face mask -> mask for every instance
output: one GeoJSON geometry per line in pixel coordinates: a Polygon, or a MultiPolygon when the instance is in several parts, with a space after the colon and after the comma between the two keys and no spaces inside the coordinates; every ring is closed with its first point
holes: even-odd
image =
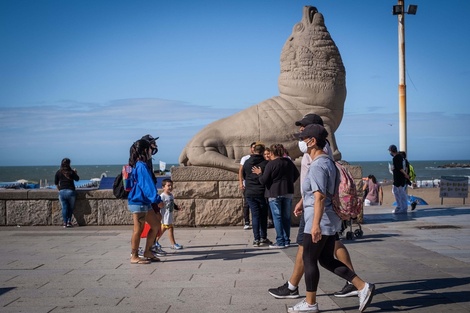
{"type": "Polygon", "coordinates": [[[158,151],[158,147],[154,147],[156,148],[152,148],[152,153],[151,151],[152,155],[155,155],[158,151]]]}
{"type": "Polygon", "coordinates": [[[308,147],[306,142],[301,140],[301,141],[298,142],[298,146],[300,151],[303,153],[307,153],[308,147]]]}
{"type": "Polygon", "coordinates": [[[393,157],[395,155],[393,153],[389,153],[391,154],[389,155],[393,157]]]}

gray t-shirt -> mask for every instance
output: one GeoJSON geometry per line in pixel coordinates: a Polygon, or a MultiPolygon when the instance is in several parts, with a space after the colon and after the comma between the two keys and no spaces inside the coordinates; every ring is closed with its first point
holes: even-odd
{"type": "Polygon", "coordinates": [[[336,174],[337,174],[336,167],[330,158],[326,155],[322,155],[312,161],[302,185],[302,194],[304,210],[305,224],[304,233],[310,234],[312,228],[314,213],[314,192],[318,191],[326,196],[324,212],[320,224],[322,235],[334,235],[341,230],[341,219],[334,211],[331,204],[331,198],[327,195],[332,195],[334,193],[336,174]]]}

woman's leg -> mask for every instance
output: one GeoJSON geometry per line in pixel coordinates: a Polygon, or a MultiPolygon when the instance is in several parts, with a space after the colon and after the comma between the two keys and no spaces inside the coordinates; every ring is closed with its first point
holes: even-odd
{"type": "Polygon", "coordinates": [[[322,236],[322,241],[324,237],[328,237],[324,248],[319,258],[320,265],[330,271],[344,279],[352,283],[359,290],[363,289],[366,283],[353,271],[346,265],[342,262],[334,258],[335,242],[335,236],[322,236]]]}
{"type": "Polygon", "coordinates": [[[318,243],[313,243],[311,234],[304,233],[303,245],[304,249],[303,254],[303,259],[305,275],[306,291],[306,300],[308,304],[312,305],[316,303],[316,293],[320,276],[318,265],[318,260],[326,242],[326,237],[322,235],[322,239],[318,243]]]}
{"type": "Polygon", "coordinates": [[[74,190],[72,191],[71,191],[69,199],[69,206],[67,214],[67,219],[69,224],[71,224],[72,217],[75,205],[76,199],[76,191],[74,190]]]}
{"type": "Polygon", "coordinates": [[[59,200],[61,204],[62,214],[63,222],[64,226],[66,225],[67,221],[67,216],[68,206],[69,204],[66,198],[66,190],[60,190],[59,193],[59,200]]]}
{"type": "Polygon", "coordinates": [[[144,228],[146,213],[133,213],[133,231],[131,239],[131,262],[136,262],[140,260],[139,256],[138,255],[138,250],[140,243],[140,237],[144,228]]]}
{"type": "Polygon", "coordinates": [[[283,197],[281,199],[282,203],[281,208],[282,206],[281,213],[281,218],[283,231],[284,241],[286,245],[291,243],[290,242],[290,236],[291,222],[292,200],[291,198],[283,197]]]}
{"type": "Polygon", "coordinates": [[[151,209],[147,212],[146,216],[145,221],[149,224],[150,228],[148,232],[147,237],[146,244],[144,252],[144,257],[150,258],[154,258],[154,256],[150,249],[155,242],[158,231],[159,231],[161,226],[157,214],[153,209],[151,209]]]}
{"type": "Polygon", "coordinates": [[[282,224],[281,211],[281,206],[279,198],[275,198],[277,199],[273,199],[269,200],[269,205],[272,213],[273,221],[276,232],[276,241],[277,245],[281,246],[285,246],[284,240],[282,224]]]}

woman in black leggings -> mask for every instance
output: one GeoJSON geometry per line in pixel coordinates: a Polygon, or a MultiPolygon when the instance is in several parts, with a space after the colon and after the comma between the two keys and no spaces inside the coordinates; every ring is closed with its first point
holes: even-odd
{"type": "Polygon", "coordinates": [[[320,276],[318,264],[353,284],[358,290],[360,312],[364,311],[372,299],[375,288],[373,284],[366,283],[343,263],[334,258],[335,235],[341,229],[341,220],[332,207],[330,195],[335,193],[337,169],[334,163],[323,150],[328,133],[322,125],[312,124],[305,127],[299,135],[299,149],[304,153],[308,153],[313,160],[311,164],[305,179],[302,184],[302,193],[305,222],[303,245],[304,249],[303,254],[306,288],[306,298],[294,306],[288,308],[288,312],[308,312],[313,313],[318,312],[318,304],[316,300],[316,293],[320,276]]]}

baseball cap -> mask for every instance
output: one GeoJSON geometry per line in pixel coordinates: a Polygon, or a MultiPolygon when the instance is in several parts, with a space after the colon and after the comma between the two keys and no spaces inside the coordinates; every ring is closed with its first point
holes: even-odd
{"type": "Polygon", "coordinates": [[[391,144],[388,149],[391,153],[392,152],[396,153],[398,151],[397,146],[392,144],[392,146],[391,144]]]}
{"type": "Polygon", "coordinates": [[[312,138],[321,139],[325,140],[327,138],[328,134],[328,133],[325,128],[321,125],[317,124],[308,124],[299,134],[298,132],[295,136],[299,139],[306,138],[312,138]]]}
{"type": "Polygon", "coordinates": [[[148,134],[144,136],[140,139],[148,141],[150,143],[154,142],[160,138],[158,137],[155,138],[149,134],[148,134]]]}
{"type": "Polygon", "coordinates": [[[318,124],[322,126],[324,126],[323,120],[322,119],[319,115],[312,113],[306,115],[300,120],[295,122],[295,125],[298,126],[306,126],[312,124],[318,124]]]}

